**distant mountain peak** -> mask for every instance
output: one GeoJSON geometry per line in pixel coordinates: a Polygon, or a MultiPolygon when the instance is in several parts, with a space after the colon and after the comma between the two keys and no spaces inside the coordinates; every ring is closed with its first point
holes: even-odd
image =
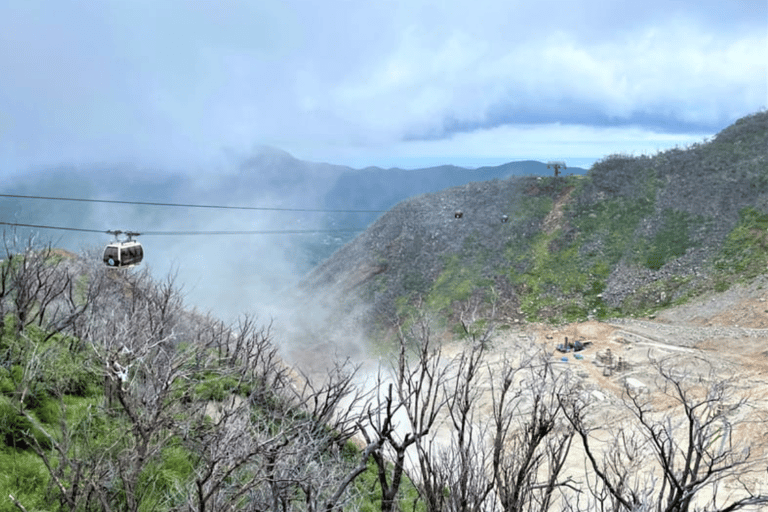
{"type": "Polygon", "coordinates": [[[241,165],[241,171],[248,171],[254,168],[281,168],[287,165],[296,166],[301,162],[289,153],[281,149],[271,146],[263,145],[257,147],[252,155],[244,159],[241,165]]]}
{"type": "Polygon", "coordinates": [[[309,273],[304,282],[307,289],[333,297],[355,313],[367,306],[368,320],[387,322],[412,305],[425,304],[458,322],[462,311],[473,311],[491,304],[506,321],[539,320],[569,321],[597,316],[645,314],[674,303],[765,274],[766,257],[765,228],[768,223],[768,163],[765,150],[768,139],[768,111],[744,117],[709,141],[648,156],[611,155],[595,163],[587,174],[554,177],[542,162],[511,163],[475,171],[477,181],[466,182],[467,171],[422,173],[399,170],[381,171],[375,174],[347,173],[328,195],[326,203],[340,209],[363,205],[387,212],[309,273]],[[517,166],[546,173],[510,174],[517,166]]]}
{"type": "Polygon", "coordinates": [[[285,158],[296,159],[290,153],[280,148],[274,146],[268,145],[260,145],[255,148],[254,152],[254,156],[278,157],[285,158]]]}

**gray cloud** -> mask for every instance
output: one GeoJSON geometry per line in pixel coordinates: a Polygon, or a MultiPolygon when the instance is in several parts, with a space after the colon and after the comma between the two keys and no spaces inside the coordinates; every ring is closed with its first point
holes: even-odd
{"type": "MultiPolygon", "coordinates": [[[[458,133],[475,134],[476,159],[499,154],[503,149],[479,143],[479,136],[498,128],[559,124],[593,127],[640,127],[655,133],[712,133],[741,116],[768,105],[766,62],[767,5],[763,1],[568,1],[398,2],[220,1],[75,1],[31,0],[0,5],[0,162],[4,173],[20,172],[30,166],[101,161],[133,162],[179,168],[210,167],[228,151],[247,154],[254,145],[269,144],[286,149],[303,159],[381,165],[383,156],[403,160],[440,156],[417,154],[424,146],[403,142],[451,138],[458,133]]],[[[595,159],[613,149],[594,143],[595,159]]],[[[507,154],[509,159],[530,155],[507,154]]]]}

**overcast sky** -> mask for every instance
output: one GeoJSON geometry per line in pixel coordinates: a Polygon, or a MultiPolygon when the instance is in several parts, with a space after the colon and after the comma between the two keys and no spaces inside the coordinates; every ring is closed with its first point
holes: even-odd
{"type": "Polygon", "coordinates": [[[0,169],[3,176],[35,167],[65,163],[125,162],[179,169],[213,169],[262,145],[276,146],[301,159],[351,165],[412,168],[445,163],[474,166],[524,159],[563,159],[582,166],[610,153],[645,153],[702,140],[745,115],[768,106],[768,1],[764,0],[476,0],[472,1],[256,0],[4,0],[0,5],[0,169]]]}

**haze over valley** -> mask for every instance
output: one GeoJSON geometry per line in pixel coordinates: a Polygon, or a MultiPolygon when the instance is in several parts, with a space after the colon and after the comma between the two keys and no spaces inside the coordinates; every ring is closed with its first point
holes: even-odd
{"type": "MultiPolygon", "coordinates": [[[[535,3],[490,1],[479,7],[451,1],[439,8],[417,2],[398,3],[392,8],[334,3],[320,7],[301,2],[147,3],[106,2],[88,7],[47,1],[0,6],[0,75],[7,77],[0,100],[0,170],[3,189],[27,195],[325,210],[372,210],[345,214],[299,211],[232,211],[3,200],[3,221],[101,230],[172,231],[242,231],[364,228],[404,198],[465,183],[522,174],[547,175],[543,162],[563,159],[577,175],[609,154],[646,155],[701,142],[746,115],[768,105],[768,74],[764,57],[766,5],[748,0],[734,2],[612,3],[585,1],[565,7],[554,0],[535,3]]],[[[176,268],[193,304],[229,316],[271,302],[274,289],[293,282],[353,237],[352,233],[307,236],[146,236],[147,263],[158,276],[176,268]]],[[[103,237],[49,230],[42,235],[72,250],[104,245],[103,237]]]]}
{"type": "Polygon", "coordinates": [[[768,502],[768,141],[768,6],[764,0],[618,0],[315,2],[300,0],[101,0],[0,2],[0,337],[0,510],[220,511],[613,512],[763,511],[768,502]],[[144,256],[138,267],[108,268],[101,257],[115,230],[138,233],[144,256]]]}

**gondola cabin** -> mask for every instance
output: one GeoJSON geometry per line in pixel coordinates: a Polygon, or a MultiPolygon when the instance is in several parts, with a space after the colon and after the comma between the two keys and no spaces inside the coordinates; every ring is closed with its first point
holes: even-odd
{"type": "Polygon", "coordinates": [[[137,265],[143,260],[143,249],[140,243],[134,240],[128,240],[126,241],[116,241],[107,245],[104,251],[103,260],[108,267],[120,268],[121,267],[129,267],[137,265]]]}

